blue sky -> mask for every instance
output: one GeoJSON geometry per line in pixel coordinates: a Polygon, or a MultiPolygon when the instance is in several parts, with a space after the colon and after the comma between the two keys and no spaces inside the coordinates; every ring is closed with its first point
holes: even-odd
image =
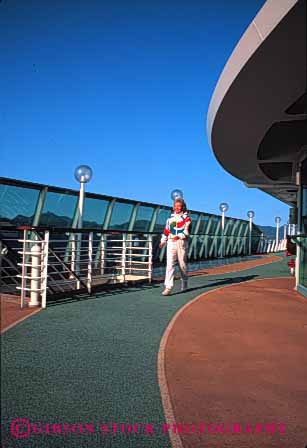
{"type": "Polygon", "coordinates": [[[243,183],[226,173],[216,160],[208,144],[206,132],[206,118],[208,107],[215,85],[224,66],[236,44],[263,4],[264,0],[213,0],[176,0],[160,1],[118,0],[114,1],[94,0],[86,1],[74,0],[1,0],[0,5],[1,68],[0,84],[1,94],[0,123],[0,176],[78,189],[73,173],[76,166],[83,163],[91,166],[94,174],[87,191],[170,205],[170,191],[175,188],[182,189],[189,208],[217,214],[219,202],[226,201],[230,204],[229,215],[246,219],[246,211],[252,208],[256,211],[255,222],[261,225],[274,225],[274,216],[280,215],[284,224],[288,218],[288,206],[257,190],[246,188],[243,183]]]}

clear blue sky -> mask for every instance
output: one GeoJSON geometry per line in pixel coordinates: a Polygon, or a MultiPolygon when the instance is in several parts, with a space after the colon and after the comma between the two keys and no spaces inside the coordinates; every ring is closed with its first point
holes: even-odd
{"type": "Polygon", "coordinates": [[[170,191],[174,188],[182,188],[189,208],[218,214],[218,205],[222,200],[230,203],[229,215],[246,219],[246,210],[253,208],[256,213],[255,223],[262,225],[274,225],[274,216],[281,215],[284,224],[288,217],[288,206],[257,190],[247,188],[238,180],[226,173],[216,160],[208,144],[205,125],[208,107],[215,85],[226,62],[236,44],[263,4],[264,0],[167,0],[116,0],[112,1],[96,0],[1,0],[0,5],[1,70],[0,82],[1,96],[0,121],[0,176],[78,189],[73,173],[75,166],[83,163],[91,166],[95,172],[87,191],[170,205],[170,191]]]}

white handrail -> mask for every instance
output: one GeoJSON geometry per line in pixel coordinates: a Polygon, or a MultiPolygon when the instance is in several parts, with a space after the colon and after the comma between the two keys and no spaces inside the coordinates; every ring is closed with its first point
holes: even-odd
{"type": "Polygon", "coordinates": [[[34,306],[38,305],[45,309],[47,304],[47,296],[57,293],[62,293],[86,287],[90,294],[94,286],[107,283],[126,282],[132,280],[147,280],[151,283],[153,266],[153,239],[151,234],[140,238],[138,233],[136,238],[131,234],[120,233],[116,240],[113,233],[103,233],[99,239],[92,231],[76,233],[62,232],[62,240],[57,233],[47,230],[42,234],[32,230],[23,230],[23,234],[10,239],[11,244],[10,249],[17,255],[16,265],[21,267],[20,272],[16,269],[12,275],[14,279],[14,286],[20,293],[20,307],[24,307],[28,298],[30,297],[30,305],[34,306]]]}

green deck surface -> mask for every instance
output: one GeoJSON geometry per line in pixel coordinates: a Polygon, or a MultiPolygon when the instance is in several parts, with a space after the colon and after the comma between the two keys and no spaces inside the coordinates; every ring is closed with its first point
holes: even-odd
{"type": "MultiPolygon", "coordinates": [[[[2,337],[2,381],[2,447],[60,448],[69,447],[100,447],[167,448],[171,447],[168,435],[162,433],[161,428],[165,420],[162,407],[157,377],[157,357],[161,338],[168,324],[179,308],[201,293],[233,283],[268,277],[288,276],[286,260],[234,273],[192,277],[189,281],[190,290],[167,297],[161,296],[162,285],[135,287],[105,292],[79,300],[74,299],[48,306],[46,310],[34,315],[6,332],[2,337]],[[85,429],[85,422],[94,425],[95,433],[57,435],[51,434],[35,434],[23,439],[15,439],[10,433],[10,425],[14,418],[26,418],[32,423],[81,423],[85,429]],[[101,423],[113,423],[150,423],[154,425],[155,435],[101,434],[99,430],[101,423]]],[[[26,430],[26,426],[21,426],[21,431],[26,430]]]]}

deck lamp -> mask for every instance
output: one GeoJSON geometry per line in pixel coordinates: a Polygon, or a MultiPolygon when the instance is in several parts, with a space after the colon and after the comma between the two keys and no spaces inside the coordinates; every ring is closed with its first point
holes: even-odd
{"type": "Polygon", "coordinates": [[[255,212],[253,210],[249,210],[247,213],[247,215],[249,219],[249,255],[251,255],[252,237],[252,225],[253,219],[255,215],[255,212]]]}
{"type": "Polygon", "coordinates": [[[80,184],[79,200],[78,209],[79,213],[78,214],[78,228],[82,228],[83,218],[84,201],[85,189],[85,183],[87,183],[91,180],[92,176],[92,169],[87,165],[79,165],[75,170],[75,178],[80,184]]]}
{"type": "Polygon", "coordinates": [[[279,227],[281,222],[281,218],[278,216],[275,217],[276,229],[276,252],[278,248],[279,238],[279,227]]]}
{"type": "Polygon", "coordinates": [[[222,213],[222,250],[221,257],[222,259],[225,255],[225,236],[224,232],[225,226],[225,213],[229,210],[229,206],[228,203],[224,202],[223,202],[219,204],[219,209],[222,213]]]}
{"type": "Polygon", "coordinates": [[[171,192],[171,198],[174,202],[177,199],[183,199],[183,192],[181,190],[177,189],[176,189],[171,192]]]}
{"type": "MultiPolygon", "coordinates": [[[[84,195],[85,197],[85,184],[91,180],[92,176],[92,169],[87,165],[79,165],[75,170],[74,174],[75,178],[80,184],[79,198],[78,207],[78,215],[77,228],[81,229],[83,225],[84,195]]],[[[76,254],[72,253],[73,260],[75,259],[76,265],[76,273],[80,275],[80,255],[82,243],[82,233],[76,235],[76,248],[74,243],[75,239],[73,237],[72,251],[76,250],[76,254]]],[[[72,267],[74,267],[74,260],[72,262],[72,267]]]]}

